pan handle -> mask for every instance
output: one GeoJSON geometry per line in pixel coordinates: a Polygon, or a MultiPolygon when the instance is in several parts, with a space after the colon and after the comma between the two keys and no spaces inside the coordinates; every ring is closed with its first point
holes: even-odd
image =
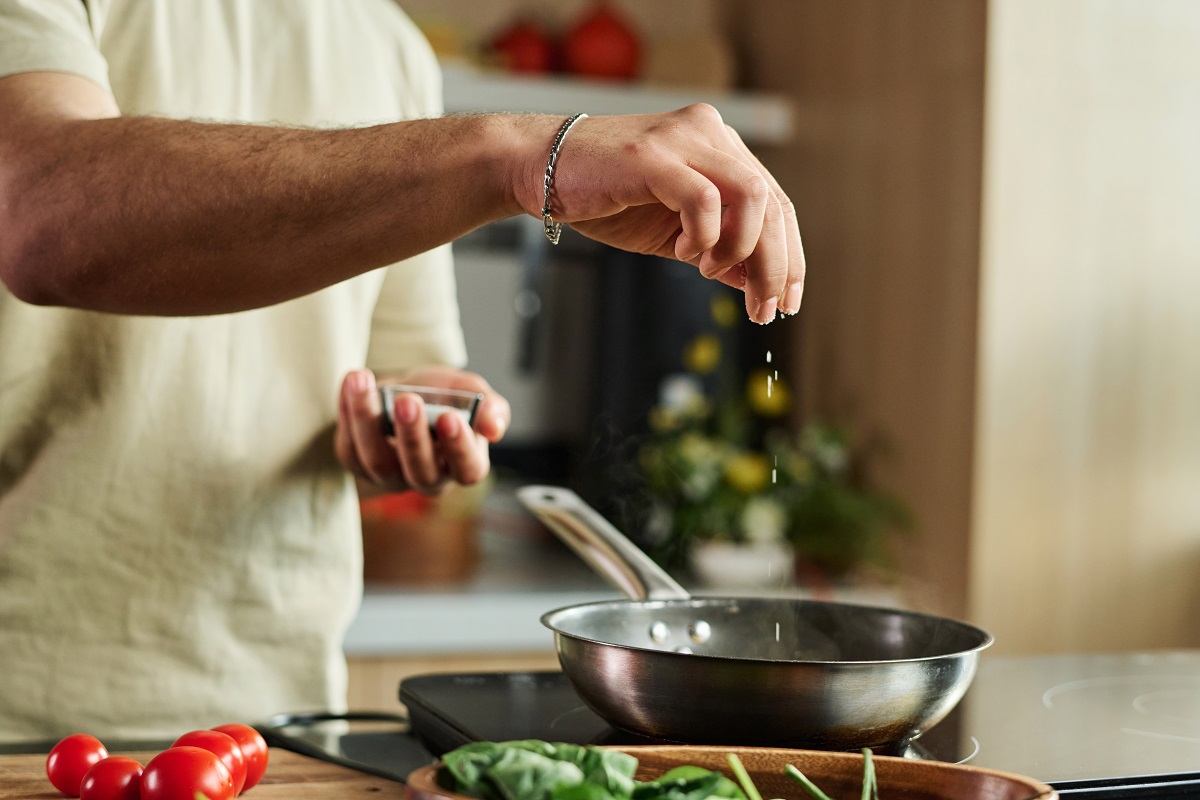
{"type": "Polygon", "coordinates": [[[632,599],[687,599],[690,595],[650,558],[573,491],[560,487],[532,485],[517,490],[518,499],[559,537],[568,546],[599,574],[632,599]]]}

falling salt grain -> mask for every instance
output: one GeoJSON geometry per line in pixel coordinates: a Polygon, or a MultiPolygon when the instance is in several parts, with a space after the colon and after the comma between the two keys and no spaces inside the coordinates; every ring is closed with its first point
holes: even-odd
{"type": "MultiPolygon", "coordinates": [[[[773,376],[767,375],[767,395],[769,399],[772,396],[773,386],[773,381],[778,381],[778,370],[776,369],[773,376]]],[[[772,468],[772,484],[777,483],[777,469],[772,468]]],[[[766,361],[769,365],[772,360],[772,353],[768,350],[766,353],[766,361]]],[[[777,467],[778,459],[776,455],[774,467],[777,467]]]]}
{"type": "Polygon", "coordinates": [[[780,623],[776,622],[775,625],[775,639],[778,643],[780,640],[780,623]]]}

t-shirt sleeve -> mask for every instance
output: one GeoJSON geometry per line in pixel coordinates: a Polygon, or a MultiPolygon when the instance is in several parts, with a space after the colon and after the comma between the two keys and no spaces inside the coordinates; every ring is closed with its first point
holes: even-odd
{"type": "Polygon", "coordinates": [[[0,77],[31,71],[52,71],[72,73],[86,78],[109,91],[107,63],[100,52],[88,18],[87,8],[82,0],[0,0],[0,77]]]}
{"type": "Polygon", "coordinates": [[[459,314],[450,245],[444,245],[387,268],[378,301],[373,314],[367,366],[378,372],[399,371],[416,366],[431,364],[443,364],[461,367],[466,365],[467,355],[459,314]]]}
{"type": "MultiPolygon", "coordinates": [[[[386,268],[384,282],[373,314],[367,366],[377,372],[394,372],[421,365],[440,364],[462,367],[467,364],[467,353],[460,321],[451,246],[445,245],[386,268]]],[[[418,117],[438,116],[442,113],[441,76],[433,50],[414,24],[397,8],[400,26],[397,53],[401,61],[397,75],[392,76],[403,94],[407,116],[418,117]]]]}

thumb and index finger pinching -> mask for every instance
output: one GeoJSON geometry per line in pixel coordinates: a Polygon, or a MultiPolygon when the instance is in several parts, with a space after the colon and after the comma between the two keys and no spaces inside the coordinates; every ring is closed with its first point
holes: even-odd
{"type": "Polygon", "coordinates": [[[716,137],[716,147],[703,148],[675,164],[663,165],[646,176],[649,187],[660,200],[679,214],[679,230],[674,245],[674,256],[698,268],[704,276],[743,290],[748,317],[762,324],[772,321],[777,313],[796,314],[801,304],[806,266],[795,207],[775,178],[751,152],[734,130],[726,126],[716,137]]]}
{"type": "Polygon", "coordinates": [[[775,268],[782,272],[783,289],[778,298],[778,311],[785,315],[792,315],[798,312],[802,301],[806,267],[806,263],[795,205],[784,191],[775,177],[751,151],[734,128],[726,124],[725,129],[727,139],[733,149],[753,168],[759,173],[769,189],[769,197],[777,212],[774,223],[780,226],[786,246],[777,257],[775,268]]]}
{"type": "Polygon", "coordinates": [[[681,211],[681,230],[675,246],[676,257],[696,267],[704,277],[719,281],[744,292],[746,310],[750,319],[761,324],[770,323],[778,314],[791,315],[798,311],[802,300],[806,265],[794,208],[790,201],[781,202],[773,192],[758,208],[744,209],[743,204],[754,204],[750,199],[731,197],[728,204],[722,203],[719,221],[710,227],[715,233],[706,233],[703,215],[681,211]],[[712,243],[692,255],[684,253],[694,248],[694,242],[707,240],[712,243]]]}

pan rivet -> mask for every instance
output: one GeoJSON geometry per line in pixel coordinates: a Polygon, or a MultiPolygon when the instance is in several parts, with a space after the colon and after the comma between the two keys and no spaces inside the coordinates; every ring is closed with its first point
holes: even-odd
{"type": "Polygon", "coordinates": [[[664,643],[670,636],[670,628],[664,621],[656,621],[651,624],[649,631],[649,635],[651,640],[656,643],[664,643]]]}
{"type": "Polygon", "coordinates": [[[687,654],[693,654],[693,650],[686,646],[681,646],[674,649],[674,653],[687,654]]]}
{"type": "Polygon", "coordinates": [[[711,637],[711,626],[705,621],[699,620],[690,624],[688,630],[691,640],[696,643],[706,643],[711,637]]]}

